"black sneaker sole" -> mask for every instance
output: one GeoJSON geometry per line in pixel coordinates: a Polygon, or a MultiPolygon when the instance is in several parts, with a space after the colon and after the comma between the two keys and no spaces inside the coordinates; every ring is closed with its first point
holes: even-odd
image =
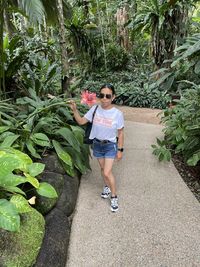
{"type": "Polygon", "coordinates": [[[102,198],[106,199],[109,198],[110,194],[108,195],[101,195],[101,199],[102,198]]]}
{"type": "Polygon", "coordinates": [[[117,212],[119,208],[113,209],[111,206],[111,211],[113,212],[117,212]]]}

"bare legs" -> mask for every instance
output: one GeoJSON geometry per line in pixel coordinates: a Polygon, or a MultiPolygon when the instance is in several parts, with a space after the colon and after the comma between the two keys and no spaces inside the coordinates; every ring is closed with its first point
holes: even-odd
{"type": "Polygon", "coordinates": [[[112,168],[114,161],[114,159],[108,158],[99,158],[98,161],[101,168],[101,173],[105,183],[111,190],[111,192],[112,196],[116,196],[116,186],[115,177],[114,177],[112,172],[112,168]]]}

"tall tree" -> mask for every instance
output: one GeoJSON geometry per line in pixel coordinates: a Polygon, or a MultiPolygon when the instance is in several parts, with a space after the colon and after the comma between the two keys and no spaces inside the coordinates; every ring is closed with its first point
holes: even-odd
{"type": "Polygon", "coordinates": [[[134,20],[132,24],[134,29],[138,30],[149,31],[151,35],[151,41],[152,53],[156,67],[157,68],[162,67],[165,60],[170,60],[172,57],[179,38],[183,38],[186,33],[184,30],[186,27],[188,12],[190,5],[189,1],[170,0],[172,1],[161,0],[163,1],[155,0],[150,0],[142,3],[143,5],[134,20]]]}
{"type": "Polygon", "coordinates": [[[0,94],[2,94],[2,89],[4,93],[5,91],[5,79],[4,68],[4,64],[3,47],[3,36],[4,20],[4,12],[6,4],[6,0],[0,0],[0,94]]]}
{"type": "Polygon", "coordinates": [[[119,45],[125,49],[126,50],[130,49],[129,48],[129,39],[128,28],[124,26],[128,21],[128,12],[129,8],[128,4],[125,4],[125,5],[119,8],[118,9],[116,14],[117,24],[117,37],[119,45]]]}
{"type": "Polygon", "coordinates": [[[64,19],[63,8],[63,4],[62,0],[56,0],[57,8],[58,12],[59,30],[60,45],[61,53],[62,72],[62,91],[69,96],[69,89],[68,91],[69,83],[69,67],[67,50],[66,39],[65,28],[64,19]]]}

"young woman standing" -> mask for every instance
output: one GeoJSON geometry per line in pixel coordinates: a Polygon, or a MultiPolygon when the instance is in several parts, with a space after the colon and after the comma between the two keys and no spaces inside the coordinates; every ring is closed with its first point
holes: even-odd
{"type": "MultiPolygon", "coordinates": [[[[105,185],[101,194],[101,197],[105,199],[111,196],[111,211],[116,212],[118,209],[118,199],[116,189],[116,183],[115,178],[112,172],[112,169],[115,158],[119,161],[121,159],[123,154],[124,134],[124,118],[122,112],[112,105],[112,101],[114,100],[115,96],[115,91],[113,85],[109,84],[104,84],[100,89],[99,97],[100,103],[97,108],[94,117],[92,129],[90,135],[90,139],[93,139],[93,143],[92,148],[94,157],[96,157],[99,163],[101,169],[101,173],[104,180],[105,185]]],[[[80,115],[74,102],[71,103],[71,108],[74,114],[74,117],[78,124],[81,125],[85,124],[89,121],[92,122],[92,116],[94,112],[96,105],[94,105],[82,118],[80,115]]]]}

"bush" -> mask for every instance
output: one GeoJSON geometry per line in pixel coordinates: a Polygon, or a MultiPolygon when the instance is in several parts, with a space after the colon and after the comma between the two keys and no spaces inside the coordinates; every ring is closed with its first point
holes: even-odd
{"type": "Polygon", "coordinates": [[[158,146],[153,145],[154,152],[161,160],[165,158],[169,160],[170,159],[169,152],[173,151],[182,155],[186,163],[191,166],[195,166],[200,160],[200,86],[194,85],[193,83],[193,89],[188,89],[181,97],[176,106],[172,109],[169,108],[164,111],[164,116],[162,119],[166,126],[164,130],[165,138],[163,141],[157,140],[158,146]]]}

